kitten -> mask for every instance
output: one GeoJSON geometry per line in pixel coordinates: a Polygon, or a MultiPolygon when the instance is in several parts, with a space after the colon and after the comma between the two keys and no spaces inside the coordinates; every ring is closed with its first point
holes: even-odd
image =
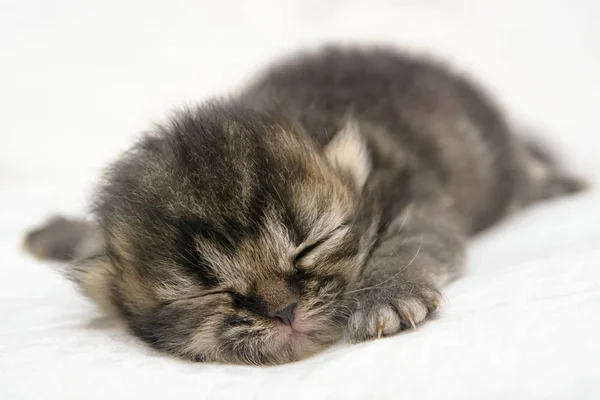
{"type": "Polygon", "coordinates": [[[317,52],[302,54],[275,65],[233,99],[210,102],[179,113],[144,137],[107,169],[92,206],[94,223],[56,218],[26,237],[25,247],[38,257],[70,261],[65,272],[93,301],[121,316],[134,334],[157,349],[191,360],[252,364],[279,364],[302,359],[335,343],[344,335],[353,343],[390,335],[424,322],[440,305],[440,289],[463,273],[466,240],[508,214],[542,199],[582,190],[582,182],[563,171],[543,150],[514,135],[498,108],[473,83],[435,63],[411,57],[390,49],[328,47],[317,52]]]}

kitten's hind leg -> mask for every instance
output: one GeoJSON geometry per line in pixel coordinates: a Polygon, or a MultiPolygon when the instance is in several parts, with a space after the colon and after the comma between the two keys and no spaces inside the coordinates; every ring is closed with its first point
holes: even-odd
{"type": "Polygon", "coordinates": [[[585,190],[588,186],[587,182],[571,173],[566,170],[552,153],[541,144],[531,139],[522,139],[525,151],[525,165],[528,176],[526,189],[528,193],[526,203],[532,203],[534,202],[577,193],[585,190]]]}
{"type": "Polygon", "coordinates": [[[25,236],[23,244],[24,250],[37,258],[42,260],[59,261],[69,261],[89,257],[101,253],[103,246],[103,242],[100,234],[94,223],[77,219],[70,219],[60,216],[55,216],[46,221],[43,225],[28,232],[25,236]]]}
{"type": "Polygon", "coordinates": [[[354,304],[354,311],[348,320],[347,335],[351,341],[357,342],[394,334],[406,328],[414,328],[429,317],[440,306],[441,298],[439,288],[462,274],[466,240],[458,223],[444,206],[431,206],[413,203],[391,223],[377,248],[366,266],[361,287],[346,294],[354,304]]]}

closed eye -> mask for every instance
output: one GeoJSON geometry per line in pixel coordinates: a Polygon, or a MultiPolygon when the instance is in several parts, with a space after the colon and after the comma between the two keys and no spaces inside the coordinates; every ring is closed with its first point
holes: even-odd
{"type": "Polygon", "coordinates": [[[328,241],[335,233],[342,229],[347,227],[349,223],[345,223],[335,228],[332,232],[318,240],[306,246],[298,253],[296,255],[294,258],[294,267],[297,271],[299,268],[298,264],[300,260],[320,246],[324,243],[328,241]]]}
{"type": "Polygon", "coordinates": [[[226,290],[215,290],[211,291],[200,294],[188,296],[184,296],[180,297],[175,300],[167,301],[162,304],[162,306],[167,306],[174,303],[182,301],[192,300],[216,295],[220,295],[227,294],[229,295],[233,292],[226,290]]]}
{"type": "Polygon", "coordinates": [[[312,244],[309,245],[304,247],[296,256],[294,260],[295,262],[296,263],[316,248],[322,244],[329,239],[330,235],[326,237],[322,238],[312,244]]]}

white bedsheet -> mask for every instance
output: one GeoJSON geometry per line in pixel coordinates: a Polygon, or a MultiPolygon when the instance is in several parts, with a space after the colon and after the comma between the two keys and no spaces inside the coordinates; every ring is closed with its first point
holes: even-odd
{"type": "Polygon", "coordinates": [[[484,80],[516,117],[534,123],[574,166],[598,186],[600,179],[600,149],[598,109],[600,102],[600,6],[592,0],[586,1],[409,1],[311,1],[193,2],[88,2],[11,0],[0,3],[0,209],[0,399],[343,398],[474,398],[600,398],[600,322],[600,192],[596,188],[583,195],[540,205],[511,219],[477,239],[470,250],[468,275],[448,288],[440,317],[416,330],[393,338],[357,345],[341,345],[312,359],[286,366],[263,368],[194,364],[168,358],[145,347],[101,315],[50,267],[21,254],[19,244],[23,231],[52,212],[82,213],[87,192],[100,166],[128,144],[135,133],[163,117],[169,108],[232,89],[267,59],[283,51],[329,39],[384,40],[443,55],[484,80]]]}

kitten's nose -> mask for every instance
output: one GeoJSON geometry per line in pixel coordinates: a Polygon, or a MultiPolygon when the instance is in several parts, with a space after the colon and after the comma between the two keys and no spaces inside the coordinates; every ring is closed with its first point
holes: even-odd
{"type": "Polygon", "coordinates": [[[295,307],[297,303],[292,303],[281,311],[274,313],[270,316],[280,319],[285,325],[291,326],[293,322],[295,317],[294,314],[294,307],[295,307]]]}

